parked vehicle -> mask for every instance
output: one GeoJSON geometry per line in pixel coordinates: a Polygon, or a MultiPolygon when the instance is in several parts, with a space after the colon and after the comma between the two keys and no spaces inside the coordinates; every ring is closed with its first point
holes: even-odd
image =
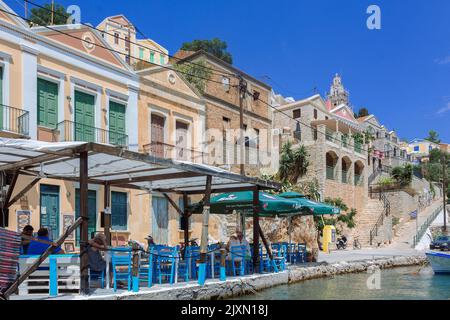
{"type": "Polygon", "coordinates": [[[435,250],[450,251],[450,237],[448,236],[438,236],[430,245],[430,250],[435,250]]]}
{"type": "Polygon", "coordinates": [[[347,245],[348,241],[346,237],[345,236],[341,236],[343,237],[338,238],[337,242],[336,246],[337,244],[337,249],[339,250],[343,250],[347,249],[347,245]]]}

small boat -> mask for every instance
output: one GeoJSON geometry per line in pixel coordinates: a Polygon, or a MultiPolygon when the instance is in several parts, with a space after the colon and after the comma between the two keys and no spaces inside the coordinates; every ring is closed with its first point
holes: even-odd
{"type": "Polygon", "coordinates": [[[428,260],[429,260],[435,274],[450,274],[450,253],[439,252],[435,251],[431,251],[426,253],[428,260]]]}

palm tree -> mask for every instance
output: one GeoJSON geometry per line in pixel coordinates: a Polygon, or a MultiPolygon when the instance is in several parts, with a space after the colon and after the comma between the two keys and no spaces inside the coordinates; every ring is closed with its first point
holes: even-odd
{"type": "Polygon", "coordinates": [[[300,177],[304,176],[307,172],[309,165],[308,157],[309,157],[308,153],[305,147],[301,145],[298,149],[293,150],[291,142],[287,142],[282,148],[282,152],[281,156],[279,172],[279,179],[284,183],[289,183],[295,185],[298,181],[300,177]]]}

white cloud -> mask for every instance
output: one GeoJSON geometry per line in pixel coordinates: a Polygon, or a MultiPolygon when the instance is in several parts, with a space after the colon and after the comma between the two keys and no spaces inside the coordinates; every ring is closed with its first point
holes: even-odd
{"type": "Polygon", "coordinates": [[[450,56],[447,56],[447,57],[440,59],[442,58],[435,59],[435,63],[442,65],[446,64],[450,64],[450,56]]]}
{"type": "Polygon", "coordinates": [[[450,112],[450,102],[448,102],[446,106],[442,108],[437,112],[439,115],[443,114],[447,112],[450,112]]]}

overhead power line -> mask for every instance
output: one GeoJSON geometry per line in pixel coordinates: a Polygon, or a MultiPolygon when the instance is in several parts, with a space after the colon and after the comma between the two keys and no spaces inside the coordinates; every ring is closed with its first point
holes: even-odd
{"type": "MultiPolygon", "coordinates": [[[[151,48],[133,41],[130,39],[124,38],[119,35],[118,39],[123,40],[131,44],[165,55],[173,59],[180,61],[185,59],[167,54],[167,53],[157,49],[151,48]]],[[[213,74],[220,75],[224,75],[233,76],[237,78],[236,74],[225,72],[217,72],[217,69],[212,68],[198,63],[188,61],[184,61],[184,63],[194,65],[201,68],[206,69],[213,71],[213,74]]],[[[28,0],[24,0],[25,2],[37,7],[45,10],[50,13],[58,15],[66,19],[70,18],[70,14],[64,14],[45,7],[28,0]]],[[[80,22],[81,25],[85,26],[102,33],[110,35],[115,37],[115,34],[104,30],[99,29],[95,27],[90,24],[80,22]]],[[[136,30],[146,39],[142,40],[150,39],[144,35],[137,27],[138,26],[133,25],[136,30]]],[[[143,61],[151,63],[146,60],[143,61]]],[[[117,29],[123,29],[122,28],[117,29]]]]}
{"type": "MultiPolygon", "coordinates": [[[[124,53],[118,50],[99,44],[94,43],[91,41],[81,38],[75,36],[49,26],[43,25],[42,27],[47,29],[67,36],[81,41],[88,44],[96,46],[117,54],[125,56],[129,56],[129,53],[124,53]]],[[[138,61],[142,61],[152,65],[176,72],[178,72],[192,77],[220,84],[222,84],[222,82],[217,81],[207,78],[185,72],[180,70],[174,69],[166,65],[161,65],[154,63],[132,56],[130,57],[138,61]]],[[[23,19],[24,21],[31,22],[31,19],[26,19],[18,14],[12,13],[4,9],[0,9],[0,11],[13,16],[23,19]]],[[[237,85],[233,85],[233,87],[237,87],[237,85]]]]}

